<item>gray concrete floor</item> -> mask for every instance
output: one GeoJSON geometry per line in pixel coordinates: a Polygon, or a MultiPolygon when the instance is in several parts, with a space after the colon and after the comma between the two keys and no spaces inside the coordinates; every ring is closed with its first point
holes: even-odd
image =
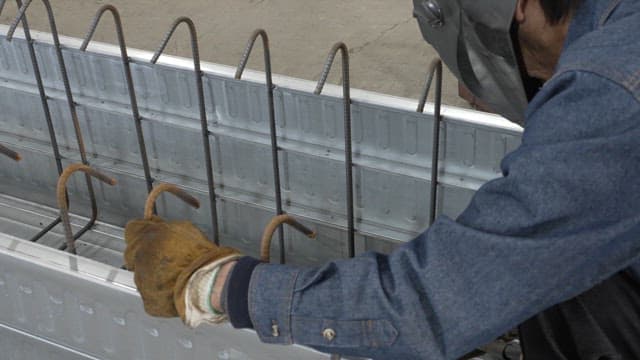
{"type": "MultiPolygon", "coordinates": [[[[125,0],[51,0],[60,33],[76,37],[84,36],[91,20],[99,6],[110,2],[120,10],[128,46],[150,50],[154,50],[174,19],[182,15],[191,17],[197,25],[202,60],[236,66],[248,38],[255,28],[267,29],[271,42],[274,73],[317,81],[329,49],[336,41],[343,41],[350,47],[352,87],[416,99],[421,92],[428,65],[437,54],[422,39],[412,13],[412,0],[185,0],[181,1],[125,0]]],[[[32,28],[45,31],[49,30],[42,2],[35,0],[27,13],[32,28]]],[[[457,97],[457,83],[450,73],[445,72],[444,103],[463,107],[466,103],[457,97]]],[[[169,45],[167,53],[190,57],[190,47],[187,37],[187,31],[183,29],[169,45]]],[[[112,21],[105,17],[95,39],[101,41],[115,43],[112,21]]],[[[15,1],[8,0],[0,21],[8,25],[16,14],[15,1]]],[[[254,56],[248,68],[262,70],[261,56],[254,56]]],[[[329,81],[339,82],[338,75],[333,75],[329,81]]]]}

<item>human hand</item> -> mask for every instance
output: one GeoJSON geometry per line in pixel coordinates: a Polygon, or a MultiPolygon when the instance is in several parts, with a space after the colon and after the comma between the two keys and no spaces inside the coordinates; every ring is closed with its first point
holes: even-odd
{"type": "MultiPolygon", "coordinates": [[[[188,326],[196,326],[201,322],[218,322],[221,318],[221,314],[212,312],[210,301],[212,287],[220,283],[216,278],[220,266],[241,256],[237,250],[231,248],[219,247],[210,242],[200,230],[188,221],[167,222],[157,217],[146,220],[134,220],[128,223],[125,229],[125,238],[127,245],[124,255],[126,267],[134,272],[134,280],[143,300],[145,311],[152,316],[165,317],[179,316],[188,326]],[[201,300],[206,297],[206,302],[201,300]]],[[[219,295],[217,301],[219,310],[219,295]]]]}

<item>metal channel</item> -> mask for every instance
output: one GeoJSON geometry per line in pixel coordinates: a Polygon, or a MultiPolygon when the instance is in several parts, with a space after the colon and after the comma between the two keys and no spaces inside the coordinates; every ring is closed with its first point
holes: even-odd
{"type": "MultiPolygon", "coordinates": [[[[375,250],[370,239],[408,240],[427,226],[428,206],[421,203],[419,195],[429,191],[431,166],[423,160],[431,155],[432,144],[420,139],[431,138],[432,118],[431,108],[424,116],[415,112],[415,103],[408,110],[405,99],[396,104],[382,95],[370,95],[353,101],[355,138],[358,143],[358,156],[354,162],[362,176],[358,183],[359,194],[358,233],[364,241],[358,244],[358,251],[375,250]],[[399,190],[388,196],[385,187],[399,190]]],[[[283,116],[277,147],[288,154],[280,159],[283,193],[293,200],[287,206],[287,213],[311,222],[319,231],[322,247],[292,239],[288,252],[296,263],[316,264],[322,260],[346,255],[346,218],[342,218],[344,196],[344,164],[340,147],[334,136],[340,137],[340,88],[327,84],[322,97],[313,95],[314,82],[285,82],[274,89],[276,108],[283,116]],[[309,91],[299,90],[308,85],[309,91]]],[[[256,80],[255,72],[245,71],[242,81],[233,80],[236,67],[228,73],[206,73],[208,96],[215,99],[216,127],[211,129],[219,141],[221,162],[219,171],[224,187],[219,187],[221,218],[226,222],[225,237],[245,251],[258,246],[252,238],[273,215],[272,178],[269,133],[256,117],[267,113],[255,96],[264,92],[264,73],[256,80]],[[252,216],[260,224],[255,228],[236,222],[237,215],[252,216]],[[234,168],[241,168],[243,178],[236,176],[234,168]]],[[[185,82],[175,83],[192,74],[192,62],[164,56],[158,68],[148,65],[149,53],[132,50],[132,72],[141,78],[135,84],[143,116],[153,132],[148,150],[156,152],[159,181],[174,183],[201,198],[208,195],[204,174],[198,169],[202,161],[192,155],[200,152],[200,143],[193,139],[201,133],[196,121],[195,92],[167,99],[141,93],[146,87],[179,89],[185,82]],[[158,149],[170,149],[170,157],[158,156],[158,149]]],[[[91,84],[71,83],[78,92],[75,99],[88,114],[79,120],[94,135],[87,138],[95,153],[94,165],[123,181],[116,192],[101,188],[100,203],[110,203],[101,210],[101,219],[121,226],[131,217],[138,216],[143,192],[138,191],[145,183],[138,157],[122,155],[138,145],[127,136],[135,131],[128,105],[125,78],[110,77],[106,88],[93,89],[91,84]]],[[[499,176],[499,159],[518,145],[519,133],[501,126],[498,118],[474,112],[483,123],[456,116],[463,111],[444,107],[441,165],[438,177],[438,212],[456,217],[479,184],[499,176]],[[492,118],[498,125],[490,127],[492,118]]],[[[29,134],[13,120],[21,118],[37,126],[37,91],[33,77],[28,71],[14,71],[21,52],[27,53],[27,42],[3,43],[5,64],[0,71],[6,81],[0,88],[6,103],[16,95],[16,106],[7,103],[0,140],[23,155],[24,169],[33,169],[32,181],[25,183],[23,175],[4,174],[6,194],[16,193],[26,199],[52,205],[50,194],[42,193],[48,187],[44,170],[53,156],[43,154],[46,132],[29,134]],[[42,184],[30,184],[42,176],[42,184]]],[[[122,69],[119,47],[91,43],[84,53],[78,50],[82,41],[65,39],[64,57],[73,57],[77,78],[92,76],[89,70],[115,74],[122,69]]],[[[36,51],[49,74],[56,65],[55,51],[48,40],[39,35],[36,51]]],[[[187,217],[210,231],[209,217],[172,204],[167,215],[187,217]]],[[[65,101],[62,83],[45,78],[50,105],[60,108],[65,101]]],[[[216,70],[217,66],[204,63],[204,68],[216,70]]],[[[68,122],[67,134],[74,134],[68,122]]],[[[68,138],[67,145],[76,142],[68,138]]]]}
{"type": "Polygon", "coordinates": [[[184,23],[188,28],[190,37],[195,78],[196,82],[198,101],[200,116],[202,138],[204,151],[211,214],[212,234],[214,243],[220,245],[217,207],[211,150],[205,102],[203,79],[203,73],[201,69],[196,27],[192,20],[187,17],[179,17],[174,21],[169,30],[165,35],[160,45],[154,54],[150,62],[154,65],[163,53],[168,43],[178,26],[184,23]]]}
{"type": "MultiPolygon", "coordinates": [[[[44,343],[31,343],[38,349],[24,349],[23,356],[16,359],[40,359],[41,349],[57,349],[54,359],[76,359],[73,354],[90,354],[93,359],[207,359],[278,360],[285,359],[318,360],[328,359],[327,355],[299,346],[279,347],[262,343],[253,331],[233,329],[230,325],[202,326],[194,330],[186,329],[179,319],[166,319],[149,317],[144,311],[140,297],[136,290],[133,273],[8,235],[0,232],[0,296],[4,299],[0,303],[0,327],[22,334],[29,334],[44,343]],[[70,266],[75,260],[76,268],[70,266]]],[[[8,343],[0,337],[0,349],[12,351],[21,350],[18,343],[8,343]]]]}
{"type": "Polygon", "coordinates": [[[348,257],[355,257],[355,228],[353,178],[353,161],[352,138],[351,104],[349,66],[349,52],[347,47],[344,43],[340,42],[334,45],[330,51],[316,88],[314,92],[317,96],[321,94],[338,51],[342,54],[342,77],[344,110],[344,131],[345,153],[346,191],[347,220],[348,244],[348,257]]]}
{"type": "MultiPolygon", "coordinates": [[[[64,85],[65,94],[68,106],[74,127],[78,147],[83,164],[88,165],[82,132],[80,126],[76,109],[76,104],[73,98],[60,43],[53,11],[49,0],[42,0],[46,9],[50,28],[53,40],[60,72],[64,85]]],[[[29,33],[26,18],[26,11],[34,0],[27,0],[20,7],[16,17],[10,26],[5,39],[10,42],[19,23],[22,19],[26,38],[29,33]]],[[[74,238],[78,238],[93,226],[97,218],[97,207],[95,195],[90,175],[86,174],[85,176],[91,204],[91,218],[87,225],[76,234],[74,238]]],[[[32,45],[30,45],[30,54],[37,80],[39,88],[39,93],[46,113],[48,113],[47,106],[43,104],[48,100],[44,91],[39,73],[35,54],[32,50],[32,45]]],[[[54,131],[49,118],[47,120],[55,154],[59,160],[59,150],[54,137],[54,131]]],[[[60,220],[56,219],[31,240],[36,241],[43,235],[57,225],[60,220]]],[[[60,163],[58,159],[58,172],[62,172],[60,163]]],[[[26,40],[31,44],[30,39],[26,40]]],[[[16,1],[20,4],[20,0],[16,1]]]]}
{"type": "MultiPolygon", "coordinates": [[[[435,217],[438,205],[444,214],[454,214],[479,182],[489,180],[500,158],[516,144],[517,134],[503,128],[441,116],[442,63],[432,63],[418,112],[423,112],[433,79],[436,83],[432,136],[430,179],[424,175],[424,144],[406,145],[402,135],[392,139],[370,135],[383,133],[391,121],[407,135],[426,134],[427,116],[388,105],[394,101],[352,102],[349,80],[348,47],[341,42],[333,46],[314,92],[273,85],[267,33],[257,30],[251,37],[234,77],[240,80],[256,39],[262,35],[265,59],[267,95],[269,102],[269,134],[257,126],[248,131],[233,125],[238,118],[224,98],[216,106],[222,118],[211,134],[207,125],[203,77],[210,81],[212,98],[227,88],[234,75],[203,74],[200,62],[195,27],[189,18],[177,18],[150,62],[155,65],[178,25],[186,23],[190,31],[201,128],[194,130],[188,122],[191,116],[146,116],[162,110],[141,95],[139,110],[136,97],[145,84],[134,84],[131,72],[151,65],[130,61],[116,9],[105,5],[99,10],[82,45],[62,49],[49,3],[45,0],[53,36],[53,48],[63,79],[63,96],[55,83],[46,95],[35,54],[34,44],[24,16],[31,0],[22,5],[6,39],[10,41],[20,20],[23,25],[38,89],[26,80],[0,85],[0,91],[11,91],[42,102],[54,154],[38,137],[23,136],[18,143],[10,137],[21,133],[10,126],[0,134],[0,139],[23,156],[19,171],[0,174],[8,182],[0,185],[0,221],[13,230],[50,219],[41,210],[53,194],[43,175],[53,157],[59,176],[57,198],[63,223],[66,249],[74,253],[76,239],[94,225],[97,215],[96,199],[100,201],[101,216],[117,226],[100,223],[80,241],[91,248],[78,249],[79,257],[0,233],[0,293],[7,301],[0,302],[0,326],[50,340],[60,349],[72,348],[102,358],[203,358],[208,357],[254,359],[327,359],[325,355],[301,347],[276,348],[259,343],[254,333],[237,331],[227,327],[208,328],[186,333],[179,321],[156,319],[145,316],[130,273],[118,270],[112,262],[121,261],[122,226],[140,204],[136,190],[145,185],[150,196],[167,190],[166,180],[192,192],[191,205],[208,197],[212,208],[211,222],[194,212],[184,218],[211,226],[217,243],[220,239],[209,135],[221,137],[221,156],[232,156],[232,160],[218,165],[227,174],[229,163],[243,162],[237,166],[251,167],[251,155],[270,148],[272,162],[257,163],[249,177],[253,179],[273,171],[277,217],[263,237],[270,237],[290,215],[283,213],[280,190],[285,189],[293,199],[303,198],[299,189],[312,188],[321,197],[337,193],[332,181],[342,189],[342,164],[346,174],[348,256],[355,256],[355,230],[353,166],[362,171],[358,234],[363,237],[362,248],[389,240],[404,240],[423,226],[413,214],[428,214],[417,199],[414,210],[404,212],[412,198],[398,193],[389,216],[373,213],[385,186],[401,190],[406,183],[416,195],[430,181],[429,224],[435,217]],[[93,191],[90,175],[86,176],[92,210],[90,224],[74,236],[71,232],[68,197],[64,185],[74,169],[90,173],[80,126],[91,128],[91,119],[78,119],[74,107],[79,104],[97,112],[119,114],[130,127],[134,126],[142,158],[143,175],[139,174],[139,165],[116,160],[117,151],[98,152],[93,163],[106,173],[115,175],[122,186],[93,191]],[[74,100],[61,51],[83,54],[85,62],[97,56],[88,47],[103,12],[111,11],[118,31],[119,53],[110,50],[107,56],[125,69],[125,81],[131,108],[112,100],[113,94],[104,93],[105,105],[94,101],[79,89],[74,100]],[[207,163],[207,188],[200,179],[160,158],[158,168],[160,184],[153,186],[146,151],[169,146],[174,138],[188,139],[201,134],[207,163]],[[82,162],[64,171],[48,107],[67,102],[82,162]],[[340,99],[344,109],[344,160],[340,159],[334,139],[313,128],[323,117],[312,111],[326,105],[339,108],[340,99]],[[337,89],[328,85],[330,96],[320,96],[338,51],[342,51],[342,100],[335,96],[337,89]],[[141,124],[143,113],[156,132],[172,130],[170,138],[150,137],[147,150],[141,124]],[[283,109],[283,137],[277,139],[275,109],[283,109]],[[101,252],[108,252],[118,260],[101,263],[86,259],[101,252]],[[491,157],[476,165],[478,149],[491,149],[491,157]],[[245,153],[228,155],[238,143],[248,149],[245,153]],[[359,142],[358,156],[354,165],[352,136],[359,142]],[[4,203],[13,190],[27,196],[4,203]],[[280,184],[280,166],[286,166],[284,184],[280,184]],[[393,229],[408,225],[413,227],[403,233],[393,229]],[[106,234],[116,241],[106,243],[102,238],[106,234]],[[278,151],[286,151],[287,156],[278,160],[278,151]],[[162,173],[181,174],[161,179],[162,173]],[[301,164],[308,170],[296,172],[301,164]],[[462,147],[451,151],[450,144],[462,147]],[[23,182],[25,170],[30,178],[23,182]]],[[[255,237],[254,224],[273,217],[273,200],[255,187],[258,182],[224,178],[225,187],[219,187],[223,215],[230,246],[242,245],[241,237],[255,237]],[[233,214],[243,215],[236,221],[233,214]]],[[[343,222],[335,214],[342,212],[342,198],[335,208],[318,210],[302,201],[289,206],[286,211],[301,217],[319,231],[320,239],[307,247],[324,246],[332,249],[321,255],[303,248],[292,260],[306,254],[305,264],[317,264],[336,254],[332,246],[345,237],[343,222]]],[[[101,132],[99,137],[87,137],[89,146],[104,142],[115,148],[127,147],[127,139],[116,126],[101,132]]],[[[253,93],[245,89],[264,89],[253,74],[245,74],[241,90],[230,95],[238,105],[253,93]]],[[[311,230],[292,220],[288,223],[303,233],[292,233],[291,238],[313,235],[311,230]]],[[[188,162],[193,152],[189,146],[175,150],[177,155],[188,162]]],[[[156,70],[171,73],[192,69],[179,65],[156,70]]],[[[0,119],[9,125],[15,118],[10,108],[0,119]]],[[[146,200],[145,217],[153,214],[154,201],[146,200]]],[[[184,208],[173,207],[171,214],[187,215],[184,208]]],[[[8,73],[0,66],[2,77],[23,76],[8,73]]],[[[281,262],[285,262],[283,240],[280,242],[281,262]]],[[[110,184],[112,178],[93,173],[110,184]]],[[[174,194],[185,194],[180,188],[174,194]]]]}
{"type": "Polygon", "coordinates": [[[428,74],[424,89],[417,108],[417,112],[424,113],[426,103],[435,75],[436,85],[434,103],[434,117],[433,128],[431,169],[429,225],[434,223],[437,213],[438,182],[440,150],[440,133],[442,118],[441,114],[442,94],[443,70],[441,59],[434,59],[429,67],[428,74]]]}
{"type": "Polygon", "coordinates": [[[100,360],[100,359],[78,351],[72,348],[55,343],[46,339],[12,327],[0,323],[0,348],[3,349],[3,360],[47,359],[48,360],[100,360]]]}
{"type": "MultiPolygon", "coordinates": [[[[275,114],[274,95],[274,88],[272,76],[271,57],[270,52],[269,39],[265,30],[261,29],[257,29],[252,34],[246,46],[235,75],[235,79],[241,80],[256,40],[261,36],[263,46],[265,73],[265,81],[267,90],[269,125],[274,186],[276,205],[276,215],[283,215],[281,183],[280,179],[279,152],[275,114]]],[[[281,264],[285,264],[286,260],[284,236],[284,230],[282,225],[278,225],[279,261],[281,264]]]]}

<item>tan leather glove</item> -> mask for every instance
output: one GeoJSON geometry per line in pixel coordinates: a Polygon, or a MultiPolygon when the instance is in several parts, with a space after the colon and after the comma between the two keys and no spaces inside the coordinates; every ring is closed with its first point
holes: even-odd
{"type": "Polygon", "coordinates": [[[126,267],[134,273],[134,280],[143,300],[145,311],[152,316],[165,317],[172,317],[179,316],[188,325],[196,327],[200,319],[194,324],[192,320],[187,319],[188,308],[194,308],[186,302],[188,288],[192,275],[204,267],[214,268],[241,256],[237,250],[225,247],[219,247],[207,240],[206,236],[195,226],[191,222],[183,221],[167,222],[158,217],[154,217],[148,220],[132,220],[125,227],[125,240],[127,245],[124,254],[126,267]]]}

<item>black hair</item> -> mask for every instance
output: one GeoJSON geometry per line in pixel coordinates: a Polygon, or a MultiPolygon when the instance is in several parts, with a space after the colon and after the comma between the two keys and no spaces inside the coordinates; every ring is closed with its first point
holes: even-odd
{"type": "Polygon", "coordinates": [[[539,0],[542,8],[548,21],[552,24],[556,24],[566,18],[574,12],[583,2],[583,0],[539,0]]]}

